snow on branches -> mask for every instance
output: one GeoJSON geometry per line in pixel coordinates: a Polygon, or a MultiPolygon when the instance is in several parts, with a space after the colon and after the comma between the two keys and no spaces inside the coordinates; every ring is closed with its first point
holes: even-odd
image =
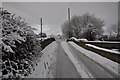
{"type": "Polygon", "coordinates": [[[67,38],[75,37],[79,39],[80,38],[86,38],[88,40],[95,40],[99,38],[103,33],[102,27],[104,26],[104,21],[100,19],[95,17],[95,16],[88,13],[85,13],[85,14],[78,16],[73,16],[70,21],[67,21],[63,23],[62,27],[62,31],[63,35],[67,38]]]}
{"type": "Polygon", "coordinates": [[[39,55],[40,53],[41,55],[41,50],[40,43],[37,39],[35,33],[34,33],[32,28],[30,27],[32,26],[28,26],[28,24],[20,17],[15,17],[15,14],[12,14],[6,10],[5,10],[2,8],[0,8],[0,30],[2,31],[0,35],[1,35],[0,37],[1,41],[0,42],[2,49],[2,73],[3,77],[8,78],[16,78],[24,76],[22,77],[24,77],[28,75],[31,71],[33,69],[35,60],[36,60],[35,57],[39,55]]]}

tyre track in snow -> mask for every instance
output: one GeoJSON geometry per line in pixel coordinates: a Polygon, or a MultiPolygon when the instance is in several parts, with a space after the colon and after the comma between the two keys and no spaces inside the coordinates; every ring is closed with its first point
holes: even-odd
{"type": "MultiPolygon", "coordinates": [[[[78,60],[77,57],[73,54],[75,52],[71,51],[71,49],[69,48],[69,45],[67,44],[67,42],[61,42],[61,45],[67,55],[68,55],[68,57],[71,61],[79,74],[81,76],[81,78],[94,78],[93,75],[89,73],[89,71],[87,70],[87,68],[84,66],[84,64],[83,64],[84,63],[78,60]]],[[[91,80],[91,79],[90,79],[91,80]]],[[[93,80],[93,79],[92,80],[93,80]]]]}
{"type": "MultiPolygon", "coordinates": [[[[108,71],[102,66],[98,64],[94,61],[90,59],[90,58],[86,56],[82,53],[74,48],[74,47],[69,44],[68,43],[69,49],[71,52],[72,54],[73,52],[74,57],[81,63],[83,64],[90,74],[94,76],[94,78],[113,78],[117,78],[117,75],[115,75],[108,71]]],[[[88,52],[88,54],[89,54],[89,53],[88,52]]],[[[115,79],[115,80],[116,80],[117,79],[115,79]]]]}
{"type": "Polygon", "coordinates": [[[57,41],[58,46],[57,47],[57,60],[56,73],[56,77],[54,78],[81,78],[79,74],[74,66],[64,51],[61,46],[60,41],[57,41]]]}

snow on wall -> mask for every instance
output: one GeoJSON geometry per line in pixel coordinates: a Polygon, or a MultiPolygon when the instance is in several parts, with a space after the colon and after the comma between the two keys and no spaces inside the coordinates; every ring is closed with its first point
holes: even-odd
{"type": "Polygon", "coordinates": [[[100,43],[120,43],[120,42],[116,42],[110,41],[85,41],[87,42],[91,42],[95,43],[93,42],[100,43]]]}
{"type": "Polygon", "coordinates": [[[87,39],[83,39],[83,38],[78,39],[74,37],[73,37],[69,39],[77,41],[82,41],[87,42],[88,40],[87,39]]]}
{"type": "Polygon", "coordinates": [[[115,51],[103,48],[95,46],[90,44],[86,44],[87,46],[95,48],[101,50],[106,51],[111,53],[120,54],[120,52],[115,51]]]}
{"type": "Polygon", "coordinates": [[[114,62],[110,60],[95,53],[91,51],[85,49],[79,46],[73,42],[69,42],[73,47],[79,51],[87,56],[95,61],[108,69],[113,72],[117,74],[118,76],[118,63],[114,62]],[[89,53],[89,54],[88,55],[88,53],[89,53]]]}
{"type": "Polygon", "coordinates": [[[54,78],[55,76],[55,71],[56,67],[55,69],[56,65],[56,55],[57,57],[56,51],[55,51],[57,47],[56,42],[52,42],[52,43],[48,45],[45,49],[43,49],[42,53],[43,53],[42,57],[38,60],[38,65],[35,67],[35,71],[31,72],[33,73],[31,74],[26,78],[54,78]]]}

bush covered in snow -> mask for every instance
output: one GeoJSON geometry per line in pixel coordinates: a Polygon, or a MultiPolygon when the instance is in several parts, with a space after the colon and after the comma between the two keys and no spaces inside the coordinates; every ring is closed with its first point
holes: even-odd
{"type": "Polygon", "coordinates": [[[28,75],[34,67],[35,57],[40,54],[41,54],[41,50],[40,43],[37,39],[35,33],[34,33],[32,28],[26,23],[25,22],[21,17],[15,17],[15,14],[12,14],[6,10],[5,10],[1,8],[0,9],[0,25],[2,25],[2,43],[1,41],[2,47],[2,72],[3,78],[13,78],[24,77],[28,75]]]}

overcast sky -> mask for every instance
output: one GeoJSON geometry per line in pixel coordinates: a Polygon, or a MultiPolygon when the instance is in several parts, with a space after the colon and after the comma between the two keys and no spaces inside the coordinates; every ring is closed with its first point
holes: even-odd
{"type": "Polygon", "coordinates": [[[43,19],[43,25],[44,23],[43,30],[48,34],[61,34],[61,26],[67,19],[67,8],[70,8],[71,10],[71,16],[77,15],[81,15],[87,12],[89,12],[91,14],[95,14],[95,16],[100,18],[105,21],[106,26],[110,26],[108,25],[114,24],[118,22],[118,3],[116,2],[70,2],[72,3],[68,2],[3,2],[2,7],[13,13],[16,13],[17,16],[22,16],[26,21],[27,22],[34,27],[38,29],[39,30],[35,32],[38,33],[40,32],[40,25],[39,27],[40,21],[41,16],[43,19]]]}

